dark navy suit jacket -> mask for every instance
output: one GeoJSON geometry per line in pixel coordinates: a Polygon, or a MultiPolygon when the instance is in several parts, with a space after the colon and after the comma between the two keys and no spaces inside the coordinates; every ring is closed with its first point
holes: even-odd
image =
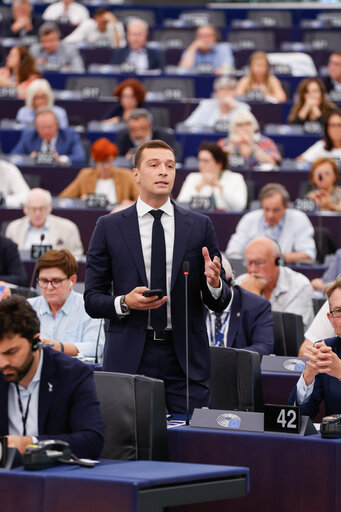
{"type": "MultiPolygon", "coordinates": [[[[98,458],[103,446],[103,429],[101,416],[93,378],[92,371],[87,365],[76,359],[45,346],[43,350],[43,361],[39,391],[38,420],[39,440],[48,439],[60,439],[69,443],[73,453],[80,457],[98,458]]],[[[0,435],[8,435],[8,389],[9,385],[0,375],[0,435]]]]}
{"type": "MultiPolygon", "coordinates": [[[[301,411],[303,415],[308,415],[313,419],[319,411],[320,402],[321,403],[323,399],[325,403],[325,409],[326,415],[341,413],[341,382],[337,379],[327,374],[318,374],[315,378],[315,382],[313,391],[308,401],[300,406],[301,411]]],[[[334,352],[341,358],[341,338],[336,337],[325,340],[326,345],[331,346],[334,352]]],[[[296,397],[297,388],[295,387],[289,399],[289,403],[290,405],[296,402],[297,396],[296,397]]]]}
{"type": "MultiPolygon", "coordinates": [[[[145,332],[148,320],[148,311],[133,310],[130,314],[122,319],[117,316],[114,305],[114,298],[128,293],[137,286],[147,286],[147,281],[138,224],[136,204],[127,209],[98,219],[87,253],[87,267],[84,299],[87,312],[90,316],[110,318],[110,324],[104,351],[103,370],[136,374],[142,357],[146,336],[145,332]],[[113,282],[114,296],[110,295],[111,283],[113,282]]],[[[196,380],[206,380],[209,376],[209,347],[202,299],[211,310],[223,311],[228,303],[230,295],[224,272],[222,271],[223,292],[218,300],[214,299],[208,289],[204,272],[204,261],[201,250],[203,246],[207,246],[212,260],[215,255],[220,256],[216,236],[211,220],[206,216],[184,209],[174,203],[175,232],[171,282],[171,311],[174,347],[181,367],[185,370],[185,280],[182,269],[184,260],[190,263],[190,274],[188,280],[189,324],[189,378],[196,380]]]]}
{"type": "Polygon", "coordinates": [[[261,355],[267,355],[271,353],[273,349],[274,338],[273,327],[273,320],[270,303],[264,298],[243,289],[236,285],[233,289],[234,293],[230,314],[229,326],[227,337],[227,347],[239,348],[245,348],[257,352],[261,355]]]}
{"type": "MultiPolygon", "coordinates": [[[[148,69],[152,70],[153,69],[164,69],[164,57],[162,52],[158,49],[154,48],[149,48],[147,45],[146,49],[148,62],[148,69]]],[[[113,50],[111,61],[111,64],[116,65],[120,65],[126,62],[131,50],[129,46],[127,46],[113,50]]]]}
{"type": "MultiPolygon", "coordinates": [[[[56,151],[61,155],[67,155],[73,164],[86,164],[86,159],[85,152],[81,142],[79,134],[71,128],[66,129],[59,129],[56,145],[56,151]]],[[[34,151],[40,151],[42,142],[42,140],[35,129],[31,130],[23,131],[19,140],[15,147],[12,149],[11,154],[29,155],[34,151]]]]}
{"type": "Polygon", "coordinates": [[[0,234],[0,279],[9,283],[15,284],[21,286],[27,286],[27,277],[25,269],[21,261],[17,246],[13,241],[0,234]]]}

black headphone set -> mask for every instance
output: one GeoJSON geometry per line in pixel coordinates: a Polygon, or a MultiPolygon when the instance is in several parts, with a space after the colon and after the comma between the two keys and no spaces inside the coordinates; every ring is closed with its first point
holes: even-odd
{"type": "Polygon", "coordinates": [[[282,264],[282,260],[280,256],[278,256],[275,260],[275,264],[276,266],[280,266],[282,264]]]}
{"type": "Polygon", "coordinates": [[[40,345],[41,341],[39,337],[38,337],[31,340],[32,346],[32,351],[34,351],[38,350],[40,345]]]}

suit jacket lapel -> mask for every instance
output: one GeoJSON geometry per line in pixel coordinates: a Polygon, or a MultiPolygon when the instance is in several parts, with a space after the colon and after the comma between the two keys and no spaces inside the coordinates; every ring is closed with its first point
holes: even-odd
{"type": "Polygon", "coordinates": [[[57,387],[57,381],[55,373],[55,365],[53,360],[52,355],[48,349],[42,349],[43,359],[43,363],[40,382],[39,393],[38,420],[38,428],[39,434],[43,434],[45,430],[44,428],[51,404],[55,396],[56,391],[57,387]]]}
{"type": "Polygon", "coordinates": [[[171,290],[173,289],[177,276],[184,258],[184,254],[186,250],[188,241],[192,227],[193,222],[185,209],[179,207],[173,202],[174,207],[175,227],[174,247],[173,252],[172,274],[171,281],[171,290]]]}
{"type": "Polygon", "coordinates": [[[122,211],[123,222],[119,224],[119,228],[127,246],[130,256],[132,257],[140,275],[142,283],[147,287],[147,278],[145,268],[138,222],[136,204],[132,205],[134,206],[122,211]]]}

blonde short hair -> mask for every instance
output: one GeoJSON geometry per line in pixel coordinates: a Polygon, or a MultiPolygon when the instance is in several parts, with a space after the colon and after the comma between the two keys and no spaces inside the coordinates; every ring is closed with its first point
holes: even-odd
{"type": "Polygon", "coordinates": [[[34,96],[39,92],[43,92],[47,97],[48,102],[46,106],[51,107],[54,103],[54,97],[52,89],[49,83],[46,79],[35,79],[27,88],[26,93],[26,97],[25,101],[26,107],[33,109],[33,104],[34,96]]]}

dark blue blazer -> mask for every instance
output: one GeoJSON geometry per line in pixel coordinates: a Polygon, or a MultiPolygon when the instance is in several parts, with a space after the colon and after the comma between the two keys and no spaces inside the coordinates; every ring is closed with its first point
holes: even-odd
{"type": "MultiPolygon", "coordinates": [[[[74,129],[69,128],[67,129],[59,129],[56,147],[56,151],[61,155],[67,155],[73,164],[86,164],[86,155],[79,135],[74,129]]],[[[33,130],[24,130],[16,146],[12,149],[11,154],[29,155],[34,151],[40,151],[42,140],[35,129],[33,130]]]]}
{"type": "MultiPolygon", "coordinates": [[[[153,69],[163,69],[165,64],[164,60],[164,56],[162,52],[158,49],[154,48],[149,48],[147,45],[146,49],[147,53],[148,65],[148,69],[152,70],[153,69]]],[[[131,51],[130,47],[128,45],[122,48],[114,49],[112,55],[111,60],[111,64],[116,65],[120,65],[124,63],[127,59],[131,51]]]]}
{"type": "Polygon", "coordinates": [[[0,235],[0,279],[9,283],[15,284],[21,286],[27,286],[27,275],[19,254],[17,246],[13,241],[1,234],[0,235]]]}
{"type": "MultiPolygon", "coordinates": [[[[103,428],[100,410],[91,369],[85,364],[76,359],[45,346],[43,350],[43,362],[39,392],[38,420],[39,440],[48,439],[60,439],[69,443],[73,453],[80,457],[98,458],[103,446],[103,428]]],[[[8,435],[8,384],[0,375],[0,435],[8,435]]]]}
{"type": "MultiPolygon", "coordinates": [[[[300,406],[301,411],[303,415],[308,415],[313,419],[318,413],[320,404],[324,399],[326,415],[341,413],[341,382],[337,379],[327,374],[318,374],[315,378],[315,382],[313,391],[308,401],[300,406]]],[[[341,338],[336,337],[325,340],[326,345],[331,346],[334,352],[341,358],[341,338]]],[[[297,398],[297,388],[295,387],[290,396],[289,401],[290,406],[295,403],[297,398]]]]}
{"type": "MultiPolygon", "coordinates": [[[[148,311],[133,310],[130,315],[120,319],[115,312],[114,303],[115,296],[125,295],[138,286],[147,286],[147,281],[138,224],[136,205],[132,207],[98,219],[87,253],[87,267],[84,300],[87,313],[93,317],[105,317],[111,319],[104,351],[103,370],[135,374],[140,364],[146,337],[145,331],[148,319],[148,311]],[[114,296],[110,295],[112,281],[113,282],[114,296]]],[[[171,311],[174,347],[181,366],[185,372],[185,280],[182,269],[184,260],[190,263],[190,274],[188,280],[189,318],[189,377],[195,380],[206,380],[209,376],[209,347],[202,299],[212,311],[224,311],[230,296],[224,272],[222,271],[223,292],[218,300],[214,299],[207,287],[204,271],[204,261],[201,250],[203,246],[207,246],[211,257],[220,256],[215,232],[209,217],[184,209],[174,203],[175,231],[172,274],[171,279],[171,311]]]]}
{"type": "Polygon", "coordinates": [[[236,285],[233,289],[234,293],[231,309],[227,339],[227,347],[239,348],[245,348],[257,352],[261,355],[267,355],[272,353],[274,341],[273,320],[270,303],[264,298],[243,289],[236,285]]]}

